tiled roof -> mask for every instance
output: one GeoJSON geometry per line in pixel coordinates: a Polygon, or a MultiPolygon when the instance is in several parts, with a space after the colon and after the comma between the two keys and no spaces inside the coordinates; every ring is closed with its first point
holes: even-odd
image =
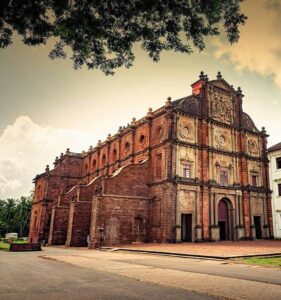
{"type": "Polygon", "coordinates": [[[173,101],[173,106],[178,109],[192,115],[199,116],[200,114],[200,100],[198,96],[192,95],[173,101]]]}
{"type": "Polygon", "coordinates": [[[268,152],[276,151],[277,150],[281,150],[281,142],[279,143],[274,145],[267,149],[268,152]]]}

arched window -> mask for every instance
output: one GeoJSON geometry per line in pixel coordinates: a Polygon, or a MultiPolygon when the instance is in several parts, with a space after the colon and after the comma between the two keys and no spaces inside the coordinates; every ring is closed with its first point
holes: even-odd
{"type": "Polygon", "coordinates": [[[157,153],[156,160],[155,176],[157,180],[158,178],[158,180],[162,178],[162,155],[160,152],[158,155],[157,153]]]}
{"type": "Polygon", "coordinates": [[[37,191],[37,198],[40,199],[41,198],[42,194],[41,186],[39,185],[38,184],[37,191]]]}
{"type": "Polygon", "coordinates": [[[95,158],[92,163],[93,168],[95,171],[97,167],[97,163],[95,158]]]}
{"type": "Polygon", "coordinates": [[[35,210],[34,216],[33,229],[36,229],[37,227],[37,221],[38,215],[37,217],[38,212],[36,211],[35,210]]]}
{"type": "Polygon", "coordinates": [[[112,154],[112,158],[115,162],[117,158],[117,150],[115,149],[113,149],[112,154]]]}
{"type": "Polygon", "coordinates": [[[124,147],[126,152],[130,150],[130,143],[128,142],[126,142],[124,147]]]}
{"type": "Polygon", "coordinates": [[[140,144],[143,144],[145,141],[145,136],[142,134],[139,139],[140,144]]]}
{"type": "Polygon", "coordinates": [[[106,156],[107,155],[103,154],[102,159],[102,166],[104,167],[106,164],[106,156]]]}
{"type": "Polygon", "coordinates": [[[158,126],[156,130],[156,136],[159,138],[161,138],[163,134],[163,130],[164,131],[162,126],[158,126]]]}

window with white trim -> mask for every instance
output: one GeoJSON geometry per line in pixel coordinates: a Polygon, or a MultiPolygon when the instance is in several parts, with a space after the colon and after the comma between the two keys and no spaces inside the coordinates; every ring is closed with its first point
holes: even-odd
{"type": "Polygon", "coordinates": [[[281,196],[281,183],[279,183],[278,186],[278,196],[281,196]]]}
{"type": "Polygon", "coordinates": [[[277,169],[281,169],[281,157],[277,157],[279,158],[276,158],[276,167],[277,169]]]}
{"type": "Polygon", "coordinates": [[[226,170],[220,170],[220,184],[224,186],[227,186],[228,184],[228,171],[226,170]]]}
{"type": "Polygon", "coordinates": [[[191,176],[191,166],[189,165],[184,165],[183,168],[183,177],[186,178],[190,178],[191,176]]]}
{"type": "Polygon", "coordinates": [[[258,185],[258,176],[256,175],[252,175],[252,186],[257,187],[258,185]]]}

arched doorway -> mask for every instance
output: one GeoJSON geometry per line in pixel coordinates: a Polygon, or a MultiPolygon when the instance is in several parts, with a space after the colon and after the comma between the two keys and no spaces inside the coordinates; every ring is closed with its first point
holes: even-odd
{"type": "Polygon", "coordinates": [[[134,218],[133,231],[133,242],[144,242],[145,234],[145,226],[143,218],[141,216],[137,216],[134,218]]]}
{"type": "Polygon", "coordinates": [[[232,236],[231,227],[232,229],[231,220],[231,210],[230,212],[231,206],[231,202],[226,198],[224,198],[220,200],[218,204],[218,225],[220,229],[220,240],[232,240],[232,236]]]}

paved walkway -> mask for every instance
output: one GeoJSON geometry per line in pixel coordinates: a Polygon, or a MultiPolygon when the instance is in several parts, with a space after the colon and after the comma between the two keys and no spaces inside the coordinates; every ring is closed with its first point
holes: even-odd
{"type": "Polygon", "coordinates": [[[117,248],[132,250],[144,251],[163,252],[177,254],[208,256],[218,257],[225,258],[231,257],[250,256],[254,255],[281,254],[281,240],[259,240],[257,241],[244,241],[234,242],[230,241],[207,243],[188,243],[166,244],[159,244],[155,243],[151,244],[137,244],[123,245],[117,248]]]}
{"type": "MultiPolygon", "coordinates": [[[[268,268],[236,264],[229,262],[213,260],[205,260],[163,256],[155,256],[138,253],[111,252],[105,251],[66,249],[58,249],[57,253],[51,249],[53,253],[48,250],[42,253],[41,257],[48,260],[62,262],[61,269],[70,264],[75,266],[100,272],[104,272],[136,280],[139,282],[144,283],[179,289],[179,291],[186,290],[201,294],[201,299],[205,299],[206,295],[223,299],[276,300],[281,299],[280,276],[281,270],[268,268]]],[[[137,296],[141,298],[141,293],[137,296]]],[[[177,295],[174,299],[178,299],[177,295]]],[[[185,299],[193,299],[189,297],[185,299]]]]}
{"type": "MultiPolygon", "coordinates": [[[[16,252],[0,251],[1,278],[0,279],[0,300],[111,300],[147,300],[179,300],[216,300],[217,298],[213,296],[206,296],[199,292],[196,293],[186,289],[181,289],[171,286],[165,286],[145,281],[138,280],[133,277],[123,276],[117,274],[113,272],[100,271],[95,268],[81,267],[75,263],[63,263],[48,259],[43,259],[39,256],[46,255],[61,255],[67,258],[71,255],[76,254],[83,255],[87,253],[102,259],[107,252],[102,252],[90,250],[77,251],[76,249],[53,248],[49,247],[40,252],[16,252]]],[[[117,255],[120,257],[122,253],[108,253],[115,256],[117,255]]],[[[134,257],[140,255],[131,254],[134,257]]],[[[123,254],[123,256],[128,256],[128,254],[123,254]]],[[[93,259],[93,264],[97,261],[93,259]]],[[[111,264],[111,260],[106,263],[111,264]]]]}

